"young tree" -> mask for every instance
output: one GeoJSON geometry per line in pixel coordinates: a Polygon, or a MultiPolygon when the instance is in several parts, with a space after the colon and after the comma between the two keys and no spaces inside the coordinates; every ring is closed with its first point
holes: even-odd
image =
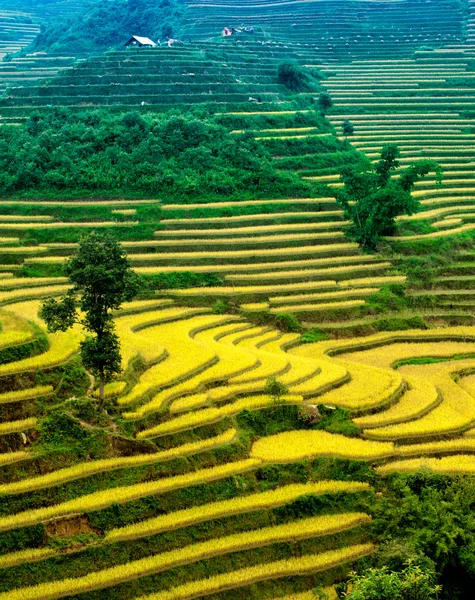
{"type": "Polygon", "coordinates": [[[333,106],[333,102],[331,97],[329,93],[327,92],[322,92],[319,96],[318,101],[318,105],[320,110],[322,114],[326,114],[331,107],[333,106]]]}
{"type": "Polygon", "coordinates": [[[352,136],[354,133],[354,127],[349,120],[345,120],[342,124],[342,131],[345,138],[348,138],[348,136],[352,136]]]}
{"type": "Polygon", "coordinates": [[[411,193],[417,180],[431,172],[435,172],[438,185],[442,178],[442,172],[440,166],[432,160],[422,160],[403,170],[398,179],[392,179],[392,175],[399,165],[399,148],[395,145],[389,145],[383,148],[380,160],[374,168],[366,163],[348,166],[342,169],[340,177],[345,186],[337,192],[336,198],[338,203],[344,210],[346,218],[352,221],[352,225],[348,228],[348,235],[366,249],[374,250],[381,236],[393,234],[395,229],[395,217],[405,214],[411,215],[419,211],[421,207],[420,201],[412,197],[411,193]]]}
{"type": "Polygon", "coordinates": [[[84,367],[100,380],[100,409],[104,402],[104,384],[110,380],[114,374],[121,371],[120,342],[115,332],[112,311],[118,310],[123,302],[132,300],[137,293],[140,285],[140,278],[131,268],[128,260],[118,241],[111,234],[91,232],[80,240],[78,251],[66,262],[65,271],[73,288],[61,300],[49,299],[43,303],[40,314],[46,323],[50,332],[65,331],[78,322],[91,334],[81,344],[81,355],[84,367]]]}

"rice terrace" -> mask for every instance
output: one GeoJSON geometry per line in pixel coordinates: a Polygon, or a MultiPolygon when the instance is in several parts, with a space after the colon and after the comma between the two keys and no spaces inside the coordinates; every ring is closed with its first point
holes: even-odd
{"type": "Polygon", "coordinates": [[[0,0],[0,600],[316,600],[474,600],[475,572],[475,0],[0,0]]]}

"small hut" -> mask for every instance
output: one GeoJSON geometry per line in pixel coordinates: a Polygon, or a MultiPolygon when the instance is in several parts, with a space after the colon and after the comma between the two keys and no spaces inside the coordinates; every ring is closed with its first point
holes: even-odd
{"type": "Polygon", "coordinates": [[[125,45],[127,47],[155,47],[156,45],[153,41],[146,37],[134,36],[132,36],[127,42],[125,45]]]}

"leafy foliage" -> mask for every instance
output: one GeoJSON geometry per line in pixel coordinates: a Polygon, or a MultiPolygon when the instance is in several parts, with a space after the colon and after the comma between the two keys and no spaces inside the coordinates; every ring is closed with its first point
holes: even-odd
{"type": "MultiPolygon", "coordinates": [[[[475,485],[474,479],[469,477],[451,477],[434,474],[429,471],[423,471],[409,475],[395,475],[390,478],[384,493],[379,499],[374,510],[374,532],[381,543],[401,542],[408,546],[405,551],[423,555],[433,561],[443,588],[442,598],[449,600],[456,600],[470,597],[475,579],[475,530],[473,508],[475,485]]],[[[387,556],[382,563],[387,565],[387,556]]]]}
{"type": "Polygon", "coordinates": [[[354,133],[354,127],[350,121],[349,120],[345,120],[342,124],[342,132],[345,137],[352,136],[354,133]]]}
{"type": "Polygon", "coordinates": [[[311,90],[312,86],[312,81],[309,72],[294,61],[287,60],[279,64],[277,73],[279,83],[280,83],[290,90],[295,92],[302,91],[311,90]]]}
{"type": "Polygon", "coordinates": [[[264,389],[264,393],[271,396],[275,401],[279,400],[284,396],[290,392],[287,386],[283,384],[274,377],[267,378],[266,384],[264,389]]]}
{"type": "Polygon", "coordinates": [[[442,174],[439,165],[431,160],[420,160],[402,171],[398,179],[391,178],[399,164],[398,158],[401,153],[396,145],[388,145],[383,148],[380,160],[375,167],[363,162],[356,166],[349,166],[342,169],[340,175],[344,187],[337,192],[337,201],[345,212],[345,217],[351,220],[352,224],[348,230],[350,237],[369,250],[375,249],[381,236],[393,234],[395,229],[395,217],[404,214],[412,215],[421,209],[420,201],[411,195],[414,186],[417,181],[432,171],[436,173],[437,181],[441,182],[442,174]]]}
{"type": "Polygon", "coordinates": [[[0,193],[8,194],[30,190],[48,192],[86,192],[159,194],[163,198],[173,198],[174,202],[202,196],[217,197],[236,195],[247,197],[273,195],[308,195],[309,184],[301,181],[296,175],[278,172],[273,165],[270,153],[249,134],[234,137],[228,130],[202,114],[185,116],[176,113],[141,115],[137,112],[114,114],[106,110],[88,111],[76,113],[66,109],[53,109],[42,113],[33,114],[25,126],[0,129],[0,193]]]}
{"type": "Polygon", "coordinates": [[[343,596],[347,600],[434,600],[438,598],[439,586],[432,583],[436,575],[432,572],[423,571],[419,566],[409,563],[402,572],[391,572],[386,566],[379,569],[370,569],[362,575],[352,573],[350,577],[350,591],[343,596]]]}
{"type": "Polygon", "coordinates": [[[104,399],[104,383],[111,380],[112,376],[121,370],[120,343],[114,330],[112,311],[118,310],[123,302],[132,300],[138,291],[141,279],[131,270],[129,262],[117,240],[110,234],[93,232],[82,238],[77,253],[66,263],[65,270],[70,282],[74,285],[73,289],[59,301],[53,298],[45,301],[42,306],[41,315],[47,324],[49,331],[65,331],[78,322],[87,330],[95,335],[81,342],[81,356],[85,367],[100,379],[101,403],[104,399]],[[84,316],[78,316],[78,307],[84,316]]]}
{"type": "Polygon", "coordinates": [[[33,50],[60,52],[65,51],[78,53],[91,52],[123,44],[134,34],[147,36],[155,40],[174,36],[183,14],[183,6],[173,0],[163,0],[159,2],[152,0],[120,0],[113,2],[106,0],[100,0],[91,4],[87,4],[81,14],[64,21],[54,22],[43,27],[40,34],[33,44],[33,50]]]}
{"type": "Polygon", "coordinates": [[[318,105],[320,110],[324,115],[333,106],[333,102],[331,97],[329,93],[325,91],[325,92],[320,93],[318,100],[318,105]]]}

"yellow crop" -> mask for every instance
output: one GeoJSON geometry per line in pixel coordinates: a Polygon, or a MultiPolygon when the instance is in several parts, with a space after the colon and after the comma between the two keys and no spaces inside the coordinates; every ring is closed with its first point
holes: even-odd
{"type": "MultiPolygon", "coordinates": [[[[300,233],[296,233],[267,235],[262,235],[239,237],[233,237],[232,242],[233,246],[256,244],[267,244],[277,242],[285,243],[286,242],[308,242],[322,238],[327,239],[328,233],[324,232],[300,233]]],[[[178,244],[180,247],[195,246],[207,246],[224,245],[229,246],[229,235],[227,239],[213,237],[213,238],[191,238],[177,240],[169,239],[154,241],[153,245],[160,248],[178,244]]],[[[331,235],[333,239],[344,239],[344,233],[339,231],[334,231],[331,235]]],[[[144,242],[138,242],[136,247],[144,246],[144,242]]]]}
{"type": "Polygon", "coordinates": [[[208,393],[197,393],[177,399],[173,401],[169,408],[170,414],[189,411],[205,406],[208,402],[208,393]]]}
{"type": "MultiPolygon", "coordinates": [[[[273,397],[262,395],[256,396],[248,396],[226,405],[220,408],[206,408],[200,411],[185,414],[160,424],[152,428],[143,430],[136,435],[137,439],[143,439],[165,435],[179,431],[185,430],[216,422],[230,416],[238,414],[243,410],[254,410],[266,407],[275,403],[273,397]]],[[[291,404],[297,404],[303,401],[302,396],[292,395],[286,395],[280,401],[291,404]]]]}
{"type": "Polygon", "coordinates": [[[338,286],[343,287],[352,287],[359,286],[364,287],[376,285],[382,285],[396,283],[404,283],[406,280],[406,276],[389,276],[373,277],[364,277],[356,279],[346,280],[341,280],[337,282],[338,286]]]}
{"type": "Polygon", "coordinates": [[[475,419],[475,408],[472,397],[465,392],[452,378],[452,374],[465,367],[474,365],[474,360],[469,360],[425,365],[407,365],[401,369],[402,372],[430,382],[438,388],[442,396],[442,402],[419,419],[397,424],[364,431],[365,437],[373,439],[403,439],[413,437],[436,435],[458,432],[467,429],[475,419]]]}
{"type": "Polygon", "coordinates": [[[43,257],[38,257],[26,258],[24,262],[26,264],[38,263],[53,264],[59,264],[64,263],[68,260],[68,256],[45,256],[43,257]]]}
{"type": "Polygon", "coordinates": [[[128,216],[133,215],[135,215],[137,211],[137,209],[115,209],[110,211],[113,214],[120,214],[128,216]]]}
{"type": "MultiPolygon", "coordinates": [[[[382,412],[353,419],[354,423],[362,428],[368,428],[379,427],[411,420],[418,418],[427,413],[438,404],[440,400],[438,392],[434,385],[429,381],[425,381],[409,376],[405,376],[406,382],[410,385],[410,389],[404,393],[397,403],[382,412]]],[[[372,385],[375,380],[371,379],[372,385]]]]}
{"type": "Polygon", "coordinates": [[[0,292],[0,303],[4,304],[24,300],[49,296],[59,295],[64,293],[71,289],[69,285],[52,285],[48,286],[36,287],[31,288],[0,292]]]}
{"type": "MultiPolygon", "coordinates": [[[[237,326],[242,328],[242,324],[234,323],[216,327],[200,332],[193,337],[196,341],[206,346],[209,350],[214,351],[219,361],[196,375],[186,380],[159,392],[148,402],[138,407],[135,411],[124,413],[125,419],[137,419],[159,410],[168,402],[175,400],[186,406],[188,401],[185,394],[192,394],[197,397],[202,395],[194,393],[206,384],[227,379],[232,376],[255,369],[259,363],[255,355],[227,342],[228,338],[232,340],[237,326]],[[216,337],[226,334],[216,342],[216,337]]],[[[242,330],[235,333],[236,336],[243,336],[242,330]]]]}
{"type": "Polygon", "coordinates": [[[4,435],[17,432],[21,432],[36,427],[37,423],[37,418],[27,418],[27,419],[5,422],[0,424],[0,435],[4,435]]]}
{"type": "MultiPolygon", "coordinates": [[[[117,200],[81,201],[68,201],[67,206],[83,207],[86,206],[132,206],[146,204],[155,204],[159,201],[155,199],[136,199],[132,200],[117,200]]],[[[63,207],[65,202],[59,201],[36,201],[8,200],[2,200],[2,205],[7,206],[36,206],[63,207]]]]}
{"type": "Polygon", "coordinates": [[[325,275],[329,278],[337,274],[349,272],[354,272],[360,270],[364,272],[374,270],[378,270],[391,267],[391,263],[387,262],[379,262],[379,263],[356,265],[349,265],[333,267],[325,267],[317,269],[304,269],[288,271],[283,270],[269,273],[259,273],[232,275],[226,276],[226,280],[231,281],[234,279],[241,281],[261,281],[265,279],[271,280],[275,279],[279,280],[284,278],[301,277],[312,277],[320,275],[325,275]]]}
{"type": "Polygon", "coordinates": [[[371,288],[361,288],[330,292],[325,292],[314,294],[297,294],[290,296],[277,296],[269,298],[270,305],[285,304],[290,302],[293,303],[312,301],[319,301],[329,299],[333,299],[346,298],[355,296],[360,297],[374,294],[378,292],[379,288],[369,287],[371,288]]]}
{"type": "Polygon", "coordinates": [[[297,376],[297,381],[289,381],[285,375],[280,378],[281,382],[290,387],[292,393],[296,393],[306,397],[318,395],[325,391],[338,386],[347,380],[348,376],[347,370],[337,364],[326,361],[318,361],[319,373],[316,372],[311,376],[302,380],[298,375],[302,373],[302,365],[299,370],[294,369],[295,364],[292,360],[293,367],[288,377],[292,377],[292,370],[297,376]]]}
{"type": "Polygon", "coordinates": [[[469,375],[461,376],[459,380],[457,381],[458,385],[474,398],[475,398],[475,377],[474,373],[469,375]]]}
{"type": "Polygon", "coordinates": [[[297,313],[304,312],[322,311],[335,310],[342,310],[357,307],[365,304],[365,300],[350,300],[346,301],[339,301],[323,303],[305,304],[282,306],[270,309],[270,313],[277,314],[280,312],[293,312],[297,313]]]}
{"type": "Polygon", "coordinates": [[[326,552],[316,555],[306,555],[280,561],[259,565],[217,575],[204,580],[193,581],[182,585],[165,592],[160,592],[138,598],[135,600],[185,600],[213,594],[224,590],[238,588],[268,579],[286,577],[327,570],[342,564],[354,561],[373,552],[375,548],[372,544],[363,544],[326,552]]]}
{"type": "Polygon", "coordinates": [[[319,456],[328,456],[346,458],[357,460],[372,460],[380,458],[393,456],[395,452],[393,443],[373,442],[356,438],[350,438],[324,431],[310,430],[303,430],[299,431],[290,431],[259,439],[252,445],[251,456],[272,463],[281,463],[297,461],[319,456]]]}
{"type": "MultiPolygon", "coordinates": [[[[374,258],[370,255],[366,256],[354,255],[344,256],[336,256],[321,258],[311,258],[261,263],[256,262],[241,264],[200,265],[170,266],[137,267],[135,271],[145,274],[150,274],[166,272],[184,272],[188,271],[199,272],[215,272],[238,273],[262,272],[292,268],[307,268],[324,266],[370,262],[374,258]]],[[[32,258],[30,262],[36,262],[32,258]]]]}
{"type": "Polygon", "coordinates": [[[471,231],[475,229],[475,223],[469,223],[455,228],[455,227],[447,230],[434,232],[426,234],[413,235],[407,236],[394,236],[388,239],[396,241],[412,241],[435,238],[444,237],[451,235],[459,234],[464,232],[471,231]]]}
{"type": "Polygon", "coordinates": [[[432,442],[399,446],[397,448],[399,456],[417,456],[444,453],[475,452],[475,438],[469,437],[460,437],[460,438],[449,440],[444,440],[436,442],[432,442]]]}
{"type": "Polygon", "coordinates": [[[233,377],[229,381],[229,385],[237,385],[244,383],[261,379],[266,379],[284,372],[289,369],[289,362],[288,357],[284,352],[274,353],[269,353],[264,350],[260,350],[260,346],[264,346],[267,341],[273,341],[281,336],[274,329],[254,337],[245,339],[238,343],[238,348],[244,348],[258,358],[260,362],[260,366],[253,370],[233,377]]]}
{"type": "Polygon", "coordinates": [[[169,306],[173,304],[173,300],[167,299],[156,299],[152,300],[140,300],[123,303],[119,314],[122,316],[126,314],[131,314],[137,312],[141,312],[162,307],[169,306]]]}
{"type": "Polygon", "coordinates": [[[372,519],[363,513],[349,513],[308,518],[286,524],[268,527],[257,530],[244,532],[191,545],[87,574],[80,577],[49,582],[0,594],[0,599],[17,600],[47,600],[113,586],[128,580],[146,576],[173,568],[177,566],[241,550],[245,550],[291,540],[305,539],[334,533],[368,523],[372,519]]]}
{"type": "MultiPolygon", "coordinates": [[[[55,229],[73,226],[75,228],[88,228],[111,227],[127,227],[132,225],[136,225],[138,221],[106,221],[102,222],[74,222],[74,224],[62,222],[46,222],[10,223],[6,225],[9,230],[16,229],[14,230],[37,229],[55,229]]],[[[0,224],[0,230],[2,225],[0,224]]]]}
{"type": "Polygon", "coordinates": [[[61,277],[43,278],[39,277],[35,278],[30,278],[24,277],[20,278],[0,279],[0,289],[2,290],[16,288],[33,287],[39,284],[43,287],[47,286],[48,287],[55,284],[63,284],[68,282],[67,277],[61,277]]]}
{"type": "MultiPolygon", "coordinates": [[[[319,403],[334,405],[339,405],[352,410],[362,410],[381,405],[392,400],[402,385],[402,377],[397,373],[389,370],[385,370],[341,360],[336,360],[329,363],[335,367],[349,371],[350,379],[346,385],[328,391],[319,397],[319,403]],[[371,386],[367,387],[370,379],[371,386]]],[[[325,356],[325,349],[342,342],[333,340],[323,343],[302,345],[291,349],[290,352],[298,356],[321,361],[321,356],[325,356]],[[317,351],[319,346],[321,350],[317,351]]],[[[329,362],[327,356],[325,362],[329,362]]]]}
{"type": "Polygon", "coordinates": [[[22,344],[34,338],[34,332],[26,326],[23,330],[5,330],[0,332],[0,348],[4,348],[8,346],[22,344]]]}
{"type": "Polygon", "coordinates": [[[161,452],[125,457],[121,457],[92,461],[78,464],[72,467],[61,469],[45,474],[15,482],[0,484],[0,494],[17,494],[60,485],[66,482],[90,476],[99,473],[128,467],[132,468],[164,461],[177,457],[206,451],[232,442],[238,433],[235,429],[231,428],[223,434],[200,441],[177,446],[161,452]]]}
{"type": "MultiPolygon", "coordinates": [[[[18,254],[35,254],[47,251],[47,248],[44,246],[18,246],[6,247],[0,246],[0,254],[9,254],[13,253],[18,254]]],[[[43,224],[40,226],[43,227],[43,224]]],[[[8,226],[11,228],[11,225],[8,226]]]]}
{"type": "Polygon", "coordinates": [[[197,471],[192,473],[177,476],[154,481],[100,491],[85,495],[59,504],[37,509],[30,510],[0,518],[0,531],[32,525],[42,521],[73,513],[82,513],[91,511],[100,510],[116,503],[120,504],[148,496],[159,494],[182,488],[214,481],[237,474],[243,473],[256,468],[262,463],[259,459],[248,459],[197,471]]]}
{"type": "Polygon", "coordinates": [[[413,472],[422,469],[429,469],[437,473],[450,474],[466,474],[473,475],[475,472],[475,455],[463,455],[457,455],[438,458],[417,458],[392,462],[376,468],[376,471],[381,475],[387,475],[394,472],[413,472]]]}
{"type": "Polygon", "coordinates": [[[327,203],[334,204],[334,198],[291,198],[289,199],[270,199],[256,200],[230,201],[206,203],[178,204],[167,204],[162,206],[162,209],[166,215],[166,210],[181,210],[186,211],[199,208],[226,208],[240,206],[254,206],[282,204],[287,204],[291,206],[302,204],[314,203],[318,205],[320,203],[327,203]]]}
{"type": "Polygon", "coordinates": [[[193,315],[203,313],[205,309],[187,308],[164,305],[163,308],[147,312],[141,312],[129,314],[120,317],[116,319],[116,329],[121,342],[122,364],[125,369],[129,361],[139,353],[146,363],[155,363],[167,356],[166,351],[155,331],[151,326],[187,318],[193,315]]]}
{"type": "Polygon", "coordinates": [[[265,310],[269,308],[269,306],[267,302],[258,302],[254,303],[249,303],[241,304],[240,307],[241,310],[254,312],[255,311],[260,311],[265,310]]]}
{"type": "Polygon", "coordinates": [[[8,403],[21,401],[23,400],[35,398],[53,393],[54,390],[52,386],[48,385],[46,386],[37,386],[33,388],[29,388],[21,390],[11,391],[0,394],[0,405],[8,403]]]}
{"type": "MultiPolygon", "coordinates": [[[[230,225],[243,222],[249,222],[271,220],[275,220],[275,213],[267,213],[259,213],[226,217],[213,217],[197,218],[175,219],[163,219],[161,222],[162,225],[170,225],[174,226],[178,225],[193,226],[198,224],[219,223],[225,222],[230,225]]],[[[300,218],[304,217],[309,219],[321,216],[321,212],[317,211],[299,211],[279,212],[279,218],[295,217],[296,215],[300,218]]],[[[325,211],[327,216],[342,215],[342,210],[325,211]]]]}
{"type": "Polygon", "coordinates": [[[375,263],[368,265],[347,265],[339,267],[325,267],[318,269],[298,269],[290,271],[286,271],[282,270],[268,273],[256,273],[232,275],[226,275],[226,281],[232,281],[235,279],[238,281],[247,282],[271,280],[291,279],[297,277],[307,277],[308,279],[317,276],[333,277],[342,273],[351,273],[361,271],[365,273],[368,271],[386,269],[392,265],[389,263],[375,263]]]}
{"type": "Polygon", "coordinates": [[[366,483],[333,481],[320,481],[303,484],[290,484],[277,489],[245,496],[203,505],[166,514],[130,525],[112,530],[106,534],[105,542],[114,542],[155,535],[161,532],[172,530],[211,520],[222,518],[238,514],[267,509],[287,504],[305,495],[314,494],[356,493],[369,490],[370,486],[366,483]]]}
{"type": "MultiPolygon", "coordinates": [[[[275,600],[315,600],[315,595],[313,591],[310,591],[301,593],[288,595],[284,597],[281,597],[275,600]]],[[[327,595],[329,600],[338,600],[338,597],[334,588],[332,587],[327,587],[323,589],[327,595]]]]}
{"type": "Polygon", "coordinates": [[[2,555],[0,561],[0,567],[1,569],[12,567],[26,562],[31,563],[46,559],[57,554],[57,550],[53,548],[40,548],[38,549],[29,549],[2,555]]]}
{"type": "MultiPolygon", "coordinates": [[[[300,255],[306,254],[314,255],[331,251],[334,255],[347,251],[357,249],[357,244],[353,243],[340,243],[340,244],[305,246],[271,249],[247,250],[205,251],[174,253],[170,253],[160,252],[160,260],[176,260],[178,257],[193,260],[203,258],[215,259],[220,258],[248,258],[256,256],[286,256],[295,254],[300,255]]],[[[153,254],[130,255],[131,260],[138,257],[142,260],[154,260],[153,254]]],[[[254,220],[256,215],[250,215],[254,220]]],[[[269,216],[275,218],[274,214],[269,216]]]]}
{"type": "Polygon", "coordinates": [[[24,451],[18,451],[14,452],[0,453],[0,465],[4,465],[9,464],[23,460],[29,459],[33,456],[30,452],[24,451]]]}
{"type": "Polygon", "coordinates": [[[38,370],[59,365],[68,360],[72,355],[76,353],[79,347],[79,343],[82,336],[77,330],[70,330],[66,332],[60,332],[47,335],[51,346],[45,353],[14,362],[0,365],[0,376],[16,373],[38,370]]]}
{"type": "MultiPolygon", "coordinates": [[[[382,347],[386,348],[393,344],[400,343],[411,343],[416,350],[419,345],[413,342],[433,343],[440,342],[452,342],[455,338],[465,343],[470,340],[475,340],[475,326],[456,326],[439,329],[426,330],[422,331],[417,329],[400,332],[381,332],[364,337],[323,341],[318,343],[303,345],[291,351],[306,356],[311,356],[316,358],[331,355],[345,353],[345,360],[350,352],[366,351],[375,347],[382,347]]],[[[396,356],[397,361],[403,357],[396,356]]],[[[387,360],[382,363],[387,364],[387,360]]]]}
{"type": "Polygon", "coordinates": [[[144,394],[179,382],[203,371],[218,360],[215,352],[191,337],[195,331],[217,325],[230,320],[226,317],[206,314],[168,324],[167,323],[150,328],[146,332],[152,339],[159,340],[167,350],[167,357],[164,361],[149,368],[141,376],[139,382],[126,396],[121,397],[117,402],[121,405],[128,405],[140,399],[144,394]]]}
{"type": "Polygon", "coordinates": [[[449,357],[459,355],[474,353],[474,346],[473,342],[449,341],[438,342],[422,341],[425,335],[421,335],[421,340],[416,342],[390,343],[381,347],[367,349],[354,352],[348,352],[343,355],[345,360],[372,365],[381,368],[390,368],[392,364],[398,361],[421,357],[449,357]]]}
{"type": "MultiPolygon", "coordinates": [[[[428,210],[423,211],[410,216],[408,215],[404,215],[397,217],[396,221],[409,221],[423,219],[429,219],[439,217],[456,213],[464,212],[467,210],[467,206],[461,205],[463,206],[457,206],[445,207],[428,210]]],[[[451,202],[454,198],[450,198],[451,202]]],[[[426,202],[423,203],[426,205],[426,202]]]]}
{"type": "Polygon", "coordinates": [[[244,286],[197,288],[192,288],[169,291],[174,296],[179,296],[183,297],[192,296],[221,296],[247,294],[253,295],[258,294],[262,294],[271,295],[275,293],[287,291],[313,290],[332,288],[336,287],[336,281],[314,281],[312,282],[303,282],[287,284],[278,284],[257,286],[244,286]]]}
{"type": "MultiPolygon", "coordinates": [[[[230,229],[205,229],[193,230],[193,235],[197,235],[205,237],[219,238],[224,237],[234,240],[236,236],[244,236],[250,234],[263,234],[271,232],[283,232],[315,230],[323,229],[326,230],[332,228],[339,228],[350,222],[344,221],[322,221],[322,222],[268,225],[258,225],[238,227],[230,229]]],[[[168,237],[178,238],[190,236],[190,229],[176,229],[174,230],[163,230],[155,232],[156,236],[170,238],[168,237]]]]}
{"type": "MultiPolygon", "coordinates": [[[[111,398],[115,397],[119,395],[123,392],[127,385],[126,381],[114,381],[109,383],[104,386],[104,398],[111,398]]],[[[94,397],[98,398],[100,394],[98,389],[93,394],[94,397]]]]}

